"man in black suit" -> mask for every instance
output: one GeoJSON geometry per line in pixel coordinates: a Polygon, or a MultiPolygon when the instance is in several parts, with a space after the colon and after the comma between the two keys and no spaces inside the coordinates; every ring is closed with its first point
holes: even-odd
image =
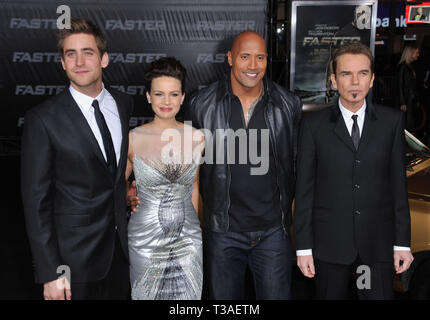
{"type": "Polygon", "coordinates": [[[359,299],[392,299],[392,283],[394,272],[401,273],[408,269],[413,259],[410,249],[410,219],[405,176],[405,145],[403,116],[399,110],[373,105],[366,101],[366,96],[373,84],[373,57],[369,48],[359,42],[348,44],[338,49],[333,58],[334,73],[330,78],[340,97],[336,105],[308,115],[303,119],[300,130],[297,163],[297,179],[294,221],[294,230],[298,266],[306,277],[315,277],[317,297],[321,299],[344,299],[348,297],[348,288],[351,272],[361,265],[369,267],[360,270],[370,270],[370,277],[358,291],[359,299]]]}
{"type": "Polygon", "coordinates": [[[58,43],[62,65],[70,81],[70,86],[58,95],[27,112],[25,116],[25,126],[22,141],[21,174],[22,192],[27,230],[34,260],[36,282],[44,284],[44,299],[60,299],[127,299],[129,295],[129,286],[125,172],[128,144],[128,123],[132,108],[132,98],[105,87],[102,82],[102,69],[108,65],[109,59],[106,50],[106,39],[99,28],[89,21],[72,18],[71,29],[59,30],[58,43]],[[70,270],[71,284],[64,278],[57,279],[63,270],[70,270]]]}

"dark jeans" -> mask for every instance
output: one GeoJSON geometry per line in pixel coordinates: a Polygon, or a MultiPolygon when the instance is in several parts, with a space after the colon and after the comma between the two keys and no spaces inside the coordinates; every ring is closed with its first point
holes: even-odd
{"type": "Polygon", "coordinates": [[[234,232],[218,233],[205,230],[204,235],[204,269],[205,283],[209,299],[223,300],[244,299],[245,275],[248,266],[253,276],[256,298],[260,300],[265,299],[290,299],[292,260],[292,251],[290,238],[283,231],[281,226],[264,231],[248,232],[234,232]]]}

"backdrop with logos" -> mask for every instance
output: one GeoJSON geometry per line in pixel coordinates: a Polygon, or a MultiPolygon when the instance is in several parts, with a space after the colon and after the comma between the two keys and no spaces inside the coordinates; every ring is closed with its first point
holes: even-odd
{"type": "Polygon", "coordinates": [[[104,30],[108,39],[108,51],[111,62],[104,72],[104,83],[133,96],[135,100],[135,111],[130,123],[131,127],[139,125],[152,117],[152,113],[146,101],[143,75],[149,63],[163,56],[175,56],[184,64],[188,72],[186,92],[189,93],[223,77],[227,68],[226,55],[235,36],[242,31],[249,29],[254,30],[262,35],[266,35],[266,0],[127,0],[123,1],[105,0],[77,0],[56,2],[49,0],[18,0],[10,1],[0,0],[0,70],[0,105],[1,109],[0,136],[21,136],[25,111],[68,87],[68,81],[62,68],[56,46],[57,19],[64,23],[64,11],[57,12],[58,6],[65,5],[70,9],[71,17],[86,18],[94,22],[104,30]]]}

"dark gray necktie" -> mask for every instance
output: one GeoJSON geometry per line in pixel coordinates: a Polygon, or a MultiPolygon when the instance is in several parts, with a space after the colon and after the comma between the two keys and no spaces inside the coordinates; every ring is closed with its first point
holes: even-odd
{"type": "Polygon", "coordinates": [[[352,128],[351,137],[354,145],[357,151],[359,144],[360,138],[360,134],[358,125],[357,120],[358,115],[353,115],[352,118],[354,122],[352,128]]]}
{"type": "Polygon", "coordinates": [[[111,135],[107,125],[104,117],[100,110],[98,100],[93,100],[92,105],[94,108],[96,121],[100,131],[102,137],[106,155],[107,159],[107,163],[108,169],[111,174],[113,178],[115,178],[117,166],[116,161],[116,156],[114,147],[111,135]]]}

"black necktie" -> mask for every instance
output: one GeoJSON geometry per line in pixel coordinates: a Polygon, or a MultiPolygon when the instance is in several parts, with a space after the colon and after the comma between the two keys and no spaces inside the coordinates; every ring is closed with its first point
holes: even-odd
{"type": "Polygon", "coordinates": [[[108,169],[111,174],[113,178],[115,178],[117,166],[116,161],[116,156],[114,147],[111,135],[107,125],[104,117],[100,110],[98,100],[93,100],[92,105],[94,108],[96,121],[102,136],[104,146],[107,159],[107,163],[108,169]]]}
{"type": "Polygon", "coordinates": [[[359,126],[358,128],[357,119],[358,115],[353,115],[352,118],[354,122],[352,128],[351,137],[354,145],[357,151],[359,145],[360,137],[359,126]]]}

